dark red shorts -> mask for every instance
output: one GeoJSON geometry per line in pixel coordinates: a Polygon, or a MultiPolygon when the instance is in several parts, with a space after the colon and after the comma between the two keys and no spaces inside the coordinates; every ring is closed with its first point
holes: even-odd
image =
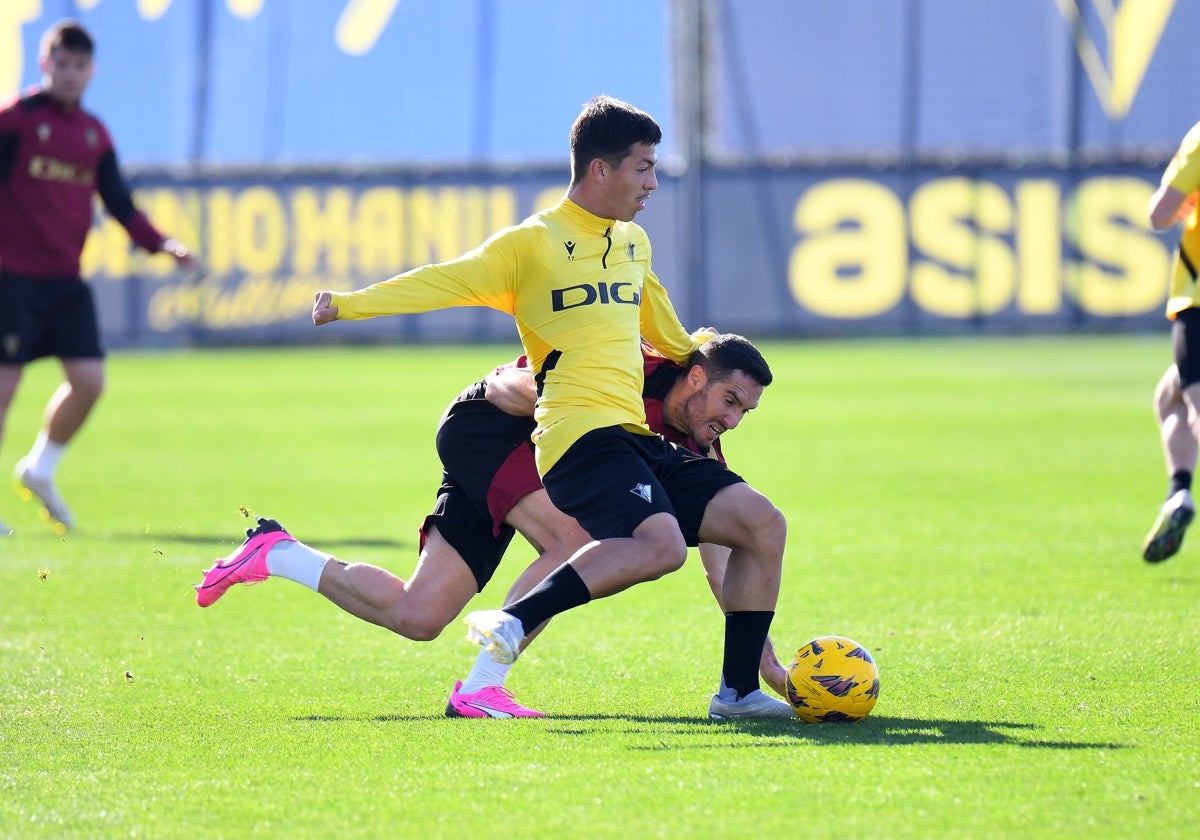
{"type": "Polygon", "coordinates": [[[494,574],[515,532],[504,521],[512,507],[525,496],[542,488],[535,464],[530,436],[535,426],[532,417],[515,417],[500,410],[484,398],[484,382],[479,382],[463,391],[448,408],[439,424],[436,439],[436,447],[443,466],[443,475],[434,508],[421,526],[422,545],[430,527],[436,525],[439,532],[459,553],[472,571],[481,591],[494,574]]]}

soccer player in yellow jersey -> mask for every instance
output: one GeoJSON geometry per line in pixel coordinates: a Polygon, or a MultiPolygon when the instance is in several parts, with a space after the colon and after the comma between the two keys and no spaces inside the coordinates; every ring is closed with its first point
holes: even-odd
{"type": "Polygon", "coordinates": [[[682,327],[662,285],[651,268],[651,247],[645,232],[632,221],[658,186],[654,168],[661,129],[647,113],[603,95],[586,104],[570,131],[572,178],[567,194],[556,206],[495,234],[468,254],[440,264],[423,266],[353,293],[320,292],[314,297],[314,324],[469,305],[487,306],[513,315],[538,386],[535,439],[538,471],[554,505],[577,520],[593,539],[527,595],[506,608],[468,614],[469,637],[485,646],[499,662],[513,662],[527,632],[559,613],[679,569],[690,545],[706,542],[731,548],[722,591],[726,628],[721,684],[708,709],[712,717],[790,716],[790,706],[760,690],[758,665],[777,602],[787,524],[779,509],[720,463],[671,446],[646,427],[642,396],[641,336],[672,361],[684,365],[699,342],[682,327]]]}
{"type": "Polygon", "coordinates": [[[1165,229],[1180,221],[1185,224],[1174,261],[1166,313],[1173,322],[1172,333],[1174,360],[1158,382],[1155,393],[1155,405],[1169,480],[1168,495],[1144,544],[1143,557],[1147,562],[1156,563],[1168,559],[1179,550],[1185,532],[1196,515],[1191,489],[1200,438],[1200,291],[1197,283],[1200,266],[1200,221],[1197,210],[1198,191],[1200,187],[1200,123],[1196,123],[1186,134],[1177,152],[1167,167],[1149,205],[1150,221],[1156,229],[1165,229]]]}
{"type": "MultiPolygon", "coordinates": [[[[493,577],[515,533],[520,532],[539,555],[511,586],[504,602],[516,601],[591,539],[576,522],[553,507],[537,473],[531,439],[536,390],[526,357],[522,356],[464,389],[445,410],[435,436],[442,472],[436,502],[420,528],[420,555],[414,570],[405,580],[376,565],[346,562],[298,540],[275,520],[260,518],[240,547],[208,570],[197,588],[197,604],[211,607],[233,586],[256,584],[276,576],[312,589],[354,616],[417,641],[435,639],[493,577]]],[[[724,462],[723,450],[712,429],[737,429],[773,378],[767,362],[749,341],[728,333],[704,342],[687,367],[677,365],[645,347],[643,400],[649,427],[678,445],[724,462]]],[[[520,704],[505,685],[511,664],[495,663],[486,650],[480,650],[466,679],[456,682],[446,706],[447,717],[538,718],[544,713],[520,704]]],[[[701,543],[698,551],[708,583],[720,606],[729,548],[701,543]]],[[[760,677],[777,692],[785,695],[785,671],[768,639],[760,660],[760,677]]]]}

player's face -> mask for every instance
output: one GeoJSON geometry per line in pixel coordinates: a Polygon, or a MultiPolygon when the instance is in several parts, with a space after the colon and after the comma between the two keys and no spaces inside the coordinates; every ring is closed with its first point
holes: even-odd
{"type": "Polygon", "coordinates": [[[42,61],[41,66],[44,77],[44,85],[49,94],[61,102],[68,104],[78,104],[93,74],[93,61],[90,55],[57,47],[51,50],[50,55],[42,61]]]}
{"type": "Polygon", "coordinates": [[[688,434],[701,446],[707,448],[724,432],[736,428],[748,411],[757,407],[764,387],[738,369],[728,379],[719,381],[708,380],[701,389],[686,399],[683,409],[688,434]]]}
{"type": "Polygon", "coordinates": [[[640,143],[635,144],[616,170],[607,170],[611,174],[606,178],[605,189],[611,218],[621,221],[631,221],[638,212],[645,209],[647,200],[652,192],[659,187],[654,169],[657,161],[655,146],[640,143]]]}

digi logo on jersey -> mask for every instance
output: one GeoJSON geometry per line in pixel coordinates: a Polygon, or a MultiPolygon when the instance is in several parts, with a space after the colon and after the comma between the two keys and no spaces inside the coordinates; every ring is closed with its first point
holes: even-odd
{"type": "Polygon", "coordinates": [[[594,285],[583,284],[552,290],[552,309],[556,312],[597,303],[604,304],[612,303],[640,305],[640,289],[634,289],[634,284],[627,282],[618,282],[612,283],[600,282],[594,285]]]}

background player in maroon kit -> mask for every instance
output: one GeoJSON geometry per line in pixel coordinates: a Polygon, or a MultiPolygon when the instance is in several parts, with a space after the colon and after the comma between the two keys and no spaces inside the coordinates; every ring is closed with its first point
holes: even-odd
{"type": "MultiPolygon", "coordinates": [[[[49,355],[60,359],[65,379],[46,406],[43,426],[30,452],[16,464],[17,492],[42,504],[42,515],[62,533],[71,527],[74,519],[55,488],[54,474],[64,449],[89,416],[104,387],[104,357],[92,293],[80,276],[80,258],[91,225],[93,195],[99,194],[108,212],[127,230],[134,243],[149,252],[168,252],[186,269],[196,264],[185,246],[160,234],[136,206],[120,173],[114,146],[102,121],[81,108],[81,99],[93,75],[93,39],[76,21],[64,20],[51,27],[42,38],[39,54],[42,85],[0,110],[0,302],[0,432],[26,363],[49,355]]],[[[0,521],[0,536],[12,532],[0,521]]]]}

